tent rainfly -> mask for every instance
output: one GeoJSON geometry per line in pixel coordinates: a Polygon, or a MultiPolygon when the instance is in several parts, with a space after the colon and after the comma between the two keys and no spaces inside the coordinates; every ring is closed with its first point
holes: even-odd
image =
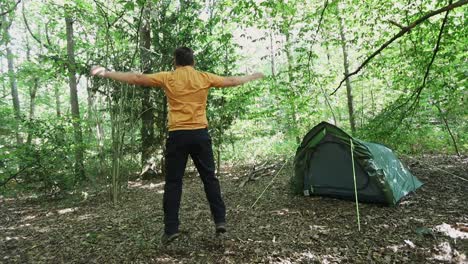
{"type": "Polygon", "coordinates": [[[382,203],[395,206],[404,196],[420,187],[422,183],[408,170],[390,149],[380,144],[366,142],[353,138],[342,130],[331,124],[322,122],[310,130],[297,150],[294,162],[294,175],[291,180],[293,190],[296,194],[329,196],[346,199],[355,199],[355,193],[351,151],[351,139],[354,146],[353,152],[358,200],[362,202],[369,202],[382,203]]]}

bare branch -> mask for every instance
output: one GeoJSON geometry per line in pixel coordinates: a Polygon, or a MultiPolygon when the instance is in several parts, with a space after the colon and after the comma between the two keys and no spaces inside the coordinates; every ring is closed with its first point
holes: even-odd
{"type": "Polygon", "coordinates": [[[409,112],[412,113],[416,106],[419,101],[420,95],[423,89],[426,85],[430,70],[431,67],[439,50],[440,46],[441,38],[447,21],[448,15],[450,10],[446,12],[446,13],[440,29],[438,37],[431,60],[427,66],[424,77],[422,85],[417,88],[412,94],[411,96],[406,99],[403,103],[399,104],[391,110],[390,109],[390,114],[394,113],[397,110],[405,106],[412,100],[413,100],[412,104],[406,109],[404,109],[400,115],[400,125],[403,120],[407,117],[409,112]]]}
{"type": "Polygon", "coordinates": [[[406,28],[397,22],[392,20],[388,20],[386,21],[393,25],[399,27],[400,29],[404,29],[406,28]]]}
{"type": "Polygon", "coordinates": [[[329,3],[328,0],[325,0],[323,9],[322,10],[319,21],[316,31],[315,36],[316,37],[321,27],[322,22],[323,20],[324,14],[329,3]]]}
{"type": "Polygon", "coordinates": [[[25,24],[27,30],[30,34],[34,40],[36,40],[39,44],[43,46],[47,49],[48,49],[48,47],[42,43],[42,41],[33,33],[31,29],[28,21],[25,14],[25,8],[23,3],[22,12],[23,20],[25,24]]]}
{"type": "MultiPolygon", "coordinates": [[[[431,66],[432,66],[440,47],[440,44],[444,29],[448,18],[449,13],[449,9],[446,13],[440,29],[437,41],[431,60],[428,65],[424,76],[422,85],[416,90],[416,96],[412,104],[409,109],[412,109],[418,102],[422,91],[426,85],[428,77],[430,72],[431,66]]],[[[414,95],[413,93],[412,98],[414,95]]]]}
{"type": "Polygon", "coordinates": [[[15,10],[21,1],[22,0],[18,0],[13,7],[8,10],[1,13],[0,12],[0,16],[3,16],[15,10]]]}
{"type": "Polygon", "coordinates": [[[108,28],[111,28],[121,19],[131,26],[134,24],[123,17],[126,13],[125,11],[120,13],[118,13],[114,10],[111,9],[107,7],[102,3],[97,0],[93,0],[93,1],[96,5],[101,13],[103,14],[107,24],[108,28]],[[111,22],[109,18],[108,13],[103,10],[105,9],[111,12],[116,15],[116,18],[111,22]]]}
{"type": "Polygon", "coordinates": [[[51,21],[49,19],[46,24],[45,22],[44,28],[46,40],[49,46],[52,46],[52,44],[49,34],[49,25],[51,21]]]}
{"type": "Polygon", "coordinates": [[[14,174],[11,175],[6,179],[2,182],[0,182],[0,187],[4,187],[8,182],[14,179],[16,179],[16,177],[17,177],[27,169],[29,168],[27,167],[23,167],[23,168],[14,174]]]}
{"type": "MultiPolygon", "coordinates": [[[[323,9],[322,9],[320,17],[315,33],[313,40],[312,40],[310,49],[308,55],[308,64],[310,67],[310,62],[312,58],[312,46],[315,44],[317,36],[320,30],[322,23],[324,15],[325,12],[329,4],[328,0],[325,0],[323,9]]],[[[309,74],[310,76],[310,72],[309,70],[309,74]]]]}
{"type": "Polygon", "coordinates": [[[47,30],[47,26],[46,29],[46,34],[48,42],[47,44],[42,41],[38,36],[33,33],[31,29],[28,21],[26,17],[26,15],[24,3],[23,2],[22,11],[23,21],[24,21],[26,28],[29,33],[35,41],[45,48],[50,51],[56,51],[56,49],[50,42],[48,38],[47,30]]]}
{"type": "Polygon", "coordinates": [[[404,28],[393,37],[382,45],[382,46],[371,54],[356,70],[346,75],[340,82],[338,86],[330,95],[334,95],[340,88],[345,81],[350,77],[358,73],[375,57],[379,54],[392,43],[396,40],[401,37],[414,28],[431,17],[432,17],[441,13],[446,12],[451,10],[462,6],[468,4],[468,0],[462,0],[448,5],[442,8],[427,13],[423,16],[416,20],[408,26],[404,28]]]}

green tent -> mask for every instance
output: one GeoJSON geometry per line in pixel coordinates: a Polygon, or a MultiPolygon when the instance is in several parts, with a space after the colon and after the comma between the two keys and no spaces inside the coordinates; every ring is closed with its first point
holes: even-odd
{"type": "Polygon", "coordinates": [[[383,203],[391,205],[397,204],[400,199],[421,186],[421,182],[414,176],[408,170],[390,149],[380,144],[366,142],[353,138],[342,130],[331,124],[323,122],[313,128],[304,138],[297,150],[294,162],[294,175],[292,179],[292,187],[296,194],[329,196],[347,199],[355,199],[353,170],[352,166],[351,145],[350,141],[352,140],[354,147],[353,153],[357,191],[359,201],[383,203]]]}

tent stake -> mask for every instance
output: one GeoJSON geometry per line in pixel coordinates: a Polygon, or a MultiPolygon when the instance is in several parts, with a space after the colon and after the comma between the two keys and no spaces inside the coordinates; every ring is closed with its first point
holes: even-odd
{"type": "Polygon", "coordinates": [[[355,200],[357,217],[358,231],[360,231],[361,230],[360,225],[359,205],[358,201],[357,188],[355,172],[354,159],[353,151],[354,147],[353,142],[351,137],[350,139],[350,149],[351,153],[353,174],[354,182],[355,200]]]}

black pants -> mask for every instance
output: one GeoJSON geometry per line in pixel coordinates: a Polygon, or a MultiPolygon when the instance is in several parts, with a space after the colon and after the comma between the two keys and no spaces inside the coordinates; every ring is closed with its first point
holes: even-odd
{"type": "Polygon", "coordinates": [[[190,155],[201,177],[206,195],[211,211],[215,223],[225,223],[225,206],[221,194],[219,182],[215,175],[215,168],[211,140],[207,129],[197,129],[195,130],[181,130],[169,132],[169,137],[166,144],[166,173],[163,202],[164,214],[165,233],[169,235],[179,231],[179,212],[182,190],[182,181],[186,166],[188,155],[190,155]]]}

